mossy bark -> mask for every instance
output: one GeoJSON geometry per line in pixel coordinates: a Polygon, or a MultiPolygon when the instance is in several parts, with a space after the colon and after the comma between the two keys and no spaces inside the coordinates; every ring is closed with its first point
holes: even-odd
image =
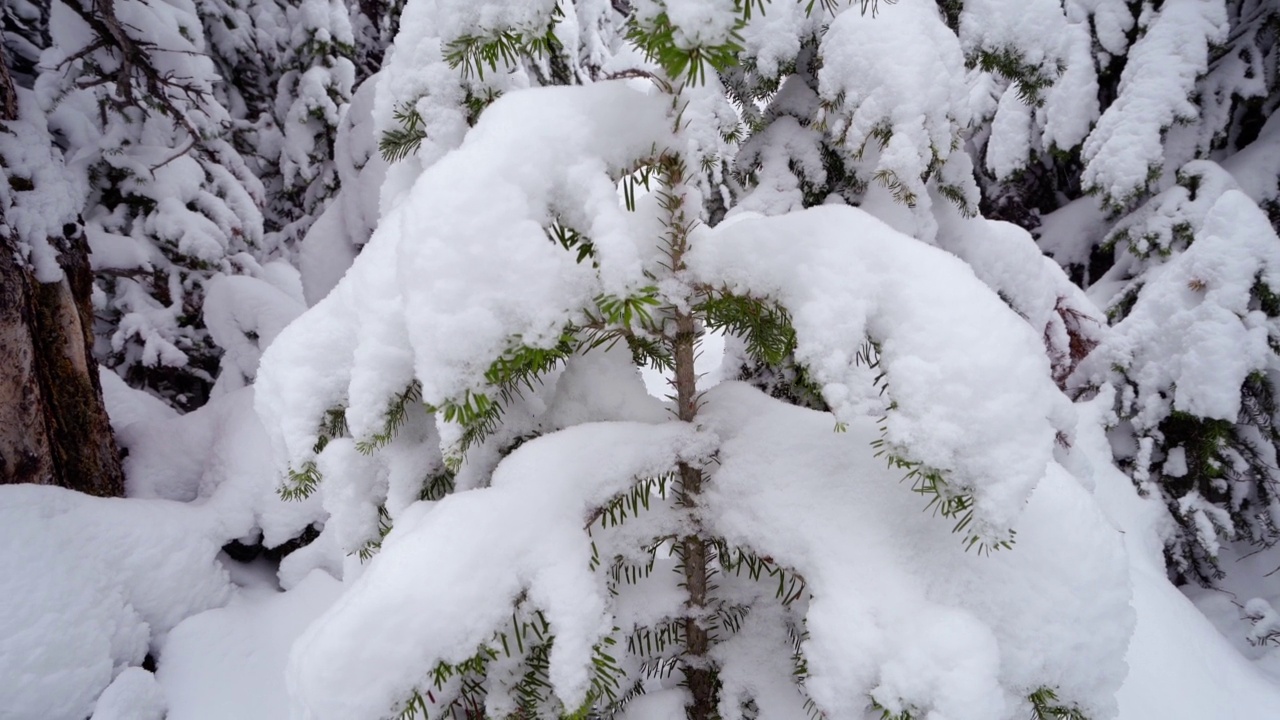
{"type": "Polygon", "coordinates": [[[25,262],[13,236],[0,236],[0,367],[6,368],[0,375],[0,483],[52,484],[100,496],[122,496],[124,487],[120,458],[106,413],[96,363],[92,355],[92,276],[86,244],[76,228],[69,237],[55,240],[64,276],[56,282],[41,283],[25,262]]]}

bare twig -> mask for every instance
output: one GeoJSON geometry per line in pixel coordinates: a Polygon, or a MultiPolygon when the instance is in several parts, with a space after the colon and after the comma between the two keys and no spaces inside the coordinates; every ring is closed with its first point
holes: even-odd
{"type": "Polygon", "coordinates": [[[158,71],[150,60],[149,52],[161,51],[154,44],[131,36],[115,14],[115,0],[91,0],[89,8],[82,4],[85,0],[67,0],[67,6],[87,23],[97,37],[95,41],[66,59],[65,64],[99,50],[107,50],[120,64],[114,71],[101,77],[76,83],[81,87],[91,87],[114,82],[120,106],[143,107],[143,100],[137,96],[139,91],[145,91],[148,103],[183,127],[191,138],[190,145],[174,157],[187,153],[199,142],[200,135],[185,111],[174,99],[177,93],[194,105],[202,105],[208,94],[190,79],[158,71]]]}

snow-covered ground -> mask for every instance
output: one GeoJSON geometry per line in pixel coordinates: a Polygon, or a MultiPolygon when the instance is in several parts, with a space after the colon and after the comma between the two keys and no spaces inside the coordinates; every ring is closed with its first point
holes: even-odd
{"type": "MultiPolygon", "coordinates": [[[[336,602],[360,572],[350,572],[346,584],[320,569],[311,570],[282,591],[274,564],[262,558],[242,564],[221,553],[214,539],[236,530],[228,519],[246,505],[211,498],[186,502],[158,499],[101,500],[50,488],[0,487],[0,597],[7,598],[0,619],[0,677],[29,679],[0,686],[5,720],[92,716],[98,720],[160,720],[166,708],[168,720],[276,720],[290,715],[288,668],[295,641],[336,602]],[[136,667],[148,653],[158,662],[156,676],[136,667]]],[[[1249,646],[1240,610],[1220,592],[1195,591],[1195,604],[1166,580],[1157,525],[1163,516],[1156,501],[1139,498],[1130,480],[1106,463],[1093,465],[1094,497],[1105,516],[1122,534],[1136,624],[1125,657],[1128,672],[1117,694],[1120,720],[1145,720],[1156,717],[1178,720],[1257,720],[1270,716],[1280,704],[1276,650],[1249,646]],[[1225,637],[1203,613],[1209,613],[1231,637],[1225,637]]],[[[219,413],[215,407],[178,420],[153,412],[149,427],[134,392],[116,387],[109,395],[116,418],[133,418],[131,464],[142,469],[169,457],[178,429],[219,413]]],[[[1106,458],[1106,440],[1095,421],[1102,402],[1082,405],[1076,446],[1081,458],[1106,458]]],[[[1237,598],[1258,595],[1276,600],[1276,582],[1268,579],[1235,589],[1237,598]]],[[[633,706],[630,717],[665,718],[661,697],[633,706]],[[647,707],[658,714],[639,715],[647,707]]],[[[1119,625],[1070,628],[1084,641],[1097,632],[1113,632],[1119,625]]],[[[211,468],[235,460],[219,456],[215,440],[211,468]]],[[[1026,551],[1034,553],[1035,539],[1027,536],[1026,551]]],[[[387,616],[384,622],[393,626],[403,618],[387,616]]]]}

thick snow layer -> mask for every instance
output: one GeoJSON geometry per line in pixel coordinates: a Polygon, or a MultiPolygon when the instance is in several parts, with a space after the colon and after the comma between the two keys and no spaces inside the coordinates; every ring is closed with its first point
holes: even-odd
{"type": "MultiPolygon", "coordinates": [[[[586,568],[592,552],[582,521],[591,508],[646,474],[661,472],[679,457],[699,457],[715,437],[722,441],[706,502],[712,529],[802,572],[812,593],[805,650],[812,671],[808,687],[830,718],[859,717],[870,695],[888,707],[928,707],[956,718],[1020,717],[1027,710],[1021,696],[1045,684],[1097,717],[1110,717],[1124,670],[1122,659],[1131,624],[1125,561],[1118,534],[1106,523],[1083,488],[1057,464],[1051,465],[1020,522],[1015,548],[988,556],[967,552],[947,523],[932,517],[873,453],[874,423],[860,418],[847,433],[833,433],[829,415],[784,405],[736,382],[709,392],[702,420],[711,434],[700,439],[683,425],[587,424],[527,442],[498,467],[492,487],[420,505],[403,514],[368,569],[294,647],[289,681],[303,718],[376,717],[404,699],[436,662],[463,660],[505,623],[518,596],[545,610],[556,634],[551,674],[557,693],[571,705],[584,689],[590,646],[609,630],[613,599],[586,568]],[[1081,625],[1099,629],[1081,639],[1081,625]]],[[[727,682],[758,691],[763,660],[727,666],[727,682]]]]}
{"type": "Polygon", "coordinates": [[[770,106],[770,114],[777,111],[780,116],[772,119],[766,127],[754,134],[741,148],[735,160],[741,168],[755,168],[755,183],[751,190],[730,212],[753,211],[768,215],[780,214],[803,208],[804,196],[797,173],[797,168],[807,182],[817,185],[827,180],[821,153],[821,134],[813,128],[802,125],[800,121],[786,113],[791,95],[799,95],[816,106],[817,97],[803,82],[794,78],[787,81],[770,106]]]}
{"type": "Polygon", "coordinates": [[[224,352],[220,365],[220,373],[213,394],[218,395],[244,387],[255,378],[262,350],[269,346],[283,329],[306,309],[304,304],[272,284],[254,277],[217,275],[208,281],[203,306],[203,316],[211,338],[224,352]]]}
{"type": "Polygon", "coordinates": [[[47,118],[32,93],[19,86],[16,99],[20,117],[5,122],[4,132],[0,132],[0,159],[3,159],[6,182],[0,185],[0,220],[6,233],[12,233],[12,240],[23,259],[30,263],[38,281],[45,283],[60,281],[64,276],[56,258],[58,251],[49,239],[62,236],[68,224],[75,229],[80,205],[88,191],[84,177],[67,171],[49,141],[50,136],[47,118]]]}
{"type": "MultiPolygon", "coordinates": [[[[959,36],[971,63],[983,55],[1011,60],[1035,79],[1048,83],[1048,88],[1023,87],[1020,77],[1010,77],[992,127],[986,163],[999,179],[1026,165],[1033,140],[1042,148],[1073,149],[1083,141],[1099,114],[1098,81],[1087,9],[1072,0],[1062,3],[1055,0],[977,0],[964,3],[960,18],[959,36]],[[1023,93],[1037,96],[1034,109],[1020,100],[1023,93]]],[[[1099,34],[1110,31],[1099,27],[1099,34]]]]}
{"type": "Polygon", "coordinates": [[[745,56],[755,59],[756,67],[762,77],[772,77],[776,75],[780,67],[794,61],[800,51],[802,38],[815,33],[827,18],[821,13],[808,13],[801,3],[771,3],[766,12],[753,12],[751,18],[739,31],[745,56]]]}
{"type": "Polygon", "coordinates": [[[118,375],[106,368],[99,367],[99,377],[106,407],[112,428],[117,434],[134,422],[163,421],[177,417],[177,412],[165,402],[143,391],[130,387],[118,375]]]}
{"type": "Polygon", "coordinates": [[[680,456],[695,460],[708,448],[692,429],[683,424],[591,423],[522,444],[495,472],[491,488],[452,495],[437,503],[423,503],[401,517],[367,570],[296,644],[290,661],[289,684],[299,717],[318,720],[380,717],[405,699],[439,661],[458,662],[474,654],[511,615],[511,606],[521,594],[543,611],[556,630],[550,677],[557,694],[573,707],[586,693],[592,646],[611,628],[606,610],[607,591],[587,568],[593,551],[583,521],[594,508],[631,485],[635,477],[666,473],[680,456]]]}
{"type": "MultiPolygon", "coordinates": [[[[1052,257],[1062,266],[1087,266],[1094,246],[1102,242],[1111,224],[1097,197],[1087,196],[1068,203],[1057,210],[1042,217],[1042,225],[1035,231],[1038,237],[1037,244],[1043,252],[1052,257]]],[[[1090,278],[1093,282],[1099,278],[1090,278]]]]}
{"type": "Polygon", "coordinates": [[[1069,19],[1075,23],[1092,22],[1098,41],[1104,51],[1112,55],[1124,55],[1128,45],[1127,34],[1136,21],[1127,0],[1065,0],[1064,5],[1069,19]]]}
{"type": "Polygon", "coordinates": [[[279,720],[289,717],[289,700],[284,679],[290,647],[303,630],[338,598],[342,585],[321,571],[314,571],[288,592],[240,590],[228,605],[190,617],[172,631],[161,650],[157,678],[169,702],[168,720],[279,720]]]}
{"type": "MultiPolygon", "coordinates": [[[[96,498],[55,487],[15,485],[0,488],[0,650],[0,717],[17,720],[82,720],[92,713],[96,698],[126,666],[139,665],[150,648],[186,616],[223,604],[232,592],[226,572],[215,558],[222,545],[201,510],[168,501],[96,498]]],[[[107,696],[109,707],[135,705],[141,714],[155,703],[146,700],[132,677],[107,696]]]]}
{"type": "Polygon", "coordinates": [[[970,0],[963,5],[960,15],[960,35],[966,54],[975,55],[981,51],[1013,50],[1021,53],[1023,62],[1037,68],[1061,61],[1053,50],[1058,44],[1066,24],[1062,6],[1058,0],[970,0]]]}
{"type": "Polygon", "coordinates": [[[774,299],[790,310],[797,337],[796,359],[806,366],[840,421],[887,413],[886,438],[895,451],[946,473],[960,487],[976,492],[980,532],[995,535],[1014,524],[1026,499],[1046,470],[1056,433],[1071,426],[1071,405],[1053,384],[1042,340],[956,257],[902,235],[857,208],[826,206],[771,219],[741,215],[697,236],[688,262],[695,277],[709,284],[774,299]],[[880,369],[869,368],[855,356],[868,338],[879,344],[880,369]],[[873,377],[883,370],[893,408],[887,408],[873,377]]]}
{"type": "Polygon", "coordinates": [[[1222,167],[1232,174],[1242,189],[1256,202],[1261,203],[1280,200],[1280,113],[1272,115],[1263,127],[1255,141],[1222,162],[1222,167]]]}
{"type": "Polygon", "coordinates": [[[1060,40],[1064,46],[1063,54],[1066,67],[1046,94],[1044,106],[1044,128],[1040,146],[1047,148],[1069,149],[1079,146],[1085,139],[1100,114],[1098,77],[1092,54],[1092,39],[1088,24],[1077,22],[1067,25],[1060,40]]]}
{"type": "Polygon", "coordinates": [[[1113,365],[1123,367],[1138,389],[1136,422],[1140,429],[1152,428],[1173,409],[1203,417],[1235,421],[1240,411],[1240,388],[1250,372],[1268,369],[1274,361],[1268,340],[1271,324],[1262,311],[1250,309],[1252,287],[1259,279],[1271,288],[1280,287],[1280,243],[1266,216],[1252,200],[1238,190],[1228,190],[1214,202],[1196,233],[1198,240],[1163,265],[1151,268],[1130,314],[1116,326],[1112,338],[1081,366],[1084,380],[1099,384],[1113,365]]]}
{"type": "Polygon", "coordinates": [[[151,672],[138,667],[129,667],[119,674],[98,699],[91,720],[166,720],[167,701],[164,692],[151,672]]]}
{"type": "Polygon", "coordinates": [[[120,443],[130,451],[125,461],[127,492],[130,497],[196,501],[192,511],[203,513],[225,541],[249,537],[261,530],[264,544],[270,548],[296,536],[309,525],[324,520],[320,495],[301,501],[285,501],[277,494],[278,476],[266,433],[254,409],[255,388],[249,387],[214,399],[203,407],[184,416],[134,423],[120,430],[120,443]]]}
{"type": "Polygon", "coordinates": [[[992,123],[990,140],[987,145],[986,166],[998,179],[1006,179],[1014,173],[1025,168],[1032,154],[1033,108],[1021,98],[1019,88],[1011,84],[1000,97],[992,123]]]}
{"type": "Polygon", "coordinates": [[[1109,525],[1079,482],[1054,462],[1047,468],[1018,522],[1015,546],[987,555],[966,551],[946,522],[923,511],[923,501],[900,482],[900,472],[885,468],[870,448],[879,431],[870,420],[854,420],[845,434],[832,432],[827,414],[785,405],[739,383],[727,383],[709,392],[702,420],[723,441],[706,500],[714,531],[800,572],[812,593],[806,622],[809,638],[802,646],[811,671],[805,687],[830,718],[861,718],[868,694],[893,711],[914,707],[956,720],[1025,717],[1028,711],[1020,697],[1042,685],[1056,686],[1060,697],[1097,719],[1113,716],[1114,694],[1125,674],[1123,657],[1132,625],[1126,563],[1119,533],[1109,525]]]}
{"type": "Polygon", "coordinates": [[[1082,156],[1086,164],[1082,179],[1085,187],[1100,190],[1106,198],[1121,202],[1147,185],[1152,170],[1160,171],[1164,163],[1163,133],[1179,119],[1196,119],[1199,111],[1191,98],[1197,78],[1208,69],[1211,45],[1224,41],[1228,29],[1225,6],[1221,0],[1167,0],[1130,50],[1121,78],[1118,97],[1102,116],[1084,144],[1082,156]]]}
{"type": "Polygon", "coordinates": [[[1136,624],[1127,654],[1128,676],[1117,695],[1121,720],[1144,720],[1148,718],[1251,720],[1270,716],[1280,704],[1280,686],[1265,676],[1233,647],[1178,589],[1169,584],[1165,571],[1163,535],[1169,514],[1157,497],[1139,497],[1130,478],[1111,464],[1112,451],[1103,426],[1112,415],[1113,395],[1104,392],[1097,398],[1080,406],[1081,421],[1076,437],[1076,452],[1096,484],[1096,495],[1106,514],[1123,535],[1130,568],[1136,624]]]}
{"type": "Polygon", "coordinates": [[[337,130],[334,146],[334,160],[341,185],[337,195],[304,236],[299,253],[298,262],[308,305],[313,305],[330,292],[354,260],[360,247],[368,241],[378,222],[380,190],[387,173],[387,164],[377,149],[377,137],[373,129],[372,110],[378,79],[376,73],[359,86],[337,130]]]}
{"type": "MultiPolygon", "coordinates": [[[[961,131],[970,123],[970,111],[964,59],[959,40],[943,22],[934,3],[923,0],[906,0],[893,4],[880,3],[878,13],[843,12],[834,19],[822,39],[819,93],[831,106],[826,119],[831,136],[837,138],[851,162],[866,153],[864,178],[902,189],[903,197],[914,208],[919,228],[913,235],[931,241],[937,229],[928,210],[932,203],[923,181],[934,165],[951,157],[961,131]]],[[[971,174],[960,183],[966,196],[976,201],[976,191],[971,174]]]]}
{"type": "Polygon", "coordinates": [[[550,345],[557,341],[562,327],[601,292],[625,295],[642,275],[648,234],[639,232],[637,218],[620,205],[611,174],[645,156],[669,135],[666,103],[620,83],[602,83],[592,87],[539,89],[504,96],[487,110],[462,147],[423,173],[412,190],[413,199],[388,212],[369,244],[332,294],[286,331],[265,356],[259,384],[262,411],[279,450],[296,462],[308,458],[323,413],[349,399],[346,416],[354,437],[361,438],[381,428],[388,399],[418,377],[425,402],[438,404],[481,386],[483,370],[517,338],[526,345],[550,345]],[[599,264],[598,272],[547,240],[542,227],[557,215],[591,237],[599,264]]]}
{"type": "Polygon", "coordinates": [[[960,257],[989,288],[994,291],[1041,336],[1053,368],[1054,379],[1061,382],[1072,372],[1085,353],[1098,343],[1107,332],[1106,318],[1078,287],[1072,283],[1057,263],[1045,256],[1027,231],[1013,224],[979,218],[965,218],[953,211],[939,219],[942,224],[937,242],[938,246],[960,257]]]}
{"type": "MultiPolygon", "coordinates": [[[[1082,682],[1103,674],[1085,666],[1084,652],[1123,649],[1128,611],[1101,609],[1125,596],[1123,573],[1116,575],[1117,533],[1099,521],[1082,491],[1059,471],[1033,495],[1014,548],[986,557],[958,552],[945,523],[920,511],[920,502],[871,456],[864,442],[873,430],[857,423],[845,434],[831,433],[829,416],[779,405],[735,383],[714,391],[705,412],[709,428],[753,418],[728,441],[712,494],[721,517],[718,528],[762,540],[761,548],[796,554],[834,532],[841,539],[821,544],[805,561],[816,564],[807,577],[814,589],[847,579],[851,596],[869,603],[887,587],[928,608],[919,617],[961,619],[941,633],[913,640],[928,629],[895,608],[869,619],[883,634],[864,641],[878,652],[836,671],[852,672],[876,659],[892,658],[890,637],[906,637],[898,652],[978,635],[998,637],[1000,658],[1017,657],[1017,627],[1049,637],[1060,630],[1080,646],[1054,655],[1049,641],[1040,640],[1033,657],[1069,658],[1066,676],[1082,682]],[[819,493],[823,502],[799,508],[785,485],[765,481],[770,465],[780,465],[803,488],[819,493]],[[833,450],[827,473],[796,473],[794,459],[815,446],[833,450]],[[1027,602],[987,628],[984,620],[1008,590],[1010,603],[1027,602]],[[850,580],[841,559],[880,563],[850,580]],[[805,517],[773,533],[768,530],[796,511],[805,517]],[[1095,564],[1073,571],[1070,558],[1092,557],[1095,564]],[[1091,605],[1096,600],[1101,625],[1082,618],[1091,605]],[[816,523],[815,514],[836,518],[835,528],[816,523]],[[1089,567],[1112,575],[1072,575],[1089,567]],[[999,578],[1017,571],[1016,580],[999,578]]],[[[1118,675],[1101,683],[1118,688],[1119,720],[1146,720],[1150,718],[1258,720],[1280,704],[1280,690],[1251,667],[1165,578],[1159,526],[1167,514],[1158,500],[1139,498],[1130,479],[1110,465],[1110,447],[1101,425],[1113,405],[1106,395],[1083,406],[1067,466],[1091,484],[1110,522],[1122,532],[1136,626],[1125,657],[1126,672],[1111,655],[1104,662],[1118,675]]],[[[159,676],[172,720],[224,720],[229,716],[274,719],[286,716],[285,659],[296,636],[337,597],[342,588],[322,574],[312,574],[290,593],[270,594],[265,588],[239,590],[227,608],[196,615],[173,628],[161,648],[159,676]]],[[[141,720],[160,706],[152,677],[138,668],[123,670],[93,708],[91,692],[77,691],[74,657],[84,657],[103,636],[83,622],[47,635],[66,619],[46,614],[51,607],[68,608],[80,597],[76,618],[87,621],[122,611],[118,590],[97,584],[107,574],[98,566],[81,567],[73,585],[59,584],[59,594],[20,602],[51,582],[46,553],[0,573],[5,612],[0,618],[0,664],[14,657],[14,627],[28,627],[23,608],[38,610],[39,654],[20,654],[22,672],[32,672],[31,658],[57,654],[57,664],[40,676],[5,672],[0,678],[26,677],[23,684],[0,683],[0,717],[10,720],[99,717],[141,720]],[[77,712],[57,710],[77,697],[84,701],[77,712]]],[[[156,524],[133,513],[103,518],[102,507],[159,507],[187,523],[193,513],[183,505],[82,499],[98,519],[95,532],[119,524],[131,534],[156,524]]],[[[675,689],[652,692],[629,705],[625,717],[635,720],[668,720],[679,715],[688,696],[675,689]]],[[[751,648],[734,645],[744,653],[726,659],[727,689],[758,681],[770,659],[751,654],[751,648]]],[[[875,684],[882,702],[894,691],[947,698],[954,685],[908,686],[890,672],[875,684]]],[[[992,657],[965,652],[952,666],[924,665],[930,677],[963,677],[992,657]]],[[[29,516],[13,495],[77,497],[51,488],[3,489],[3,504],[17,517],[29,516]]],[[[991,673],[1018,673],[1019,667],[1001,660],[991,673]]],[[[110,665],[100,662],[100,688],[112,679],[110,665]]],[[[833,593],[814,599],[817,609],[837,603],[833,593]]],[[[823,641],[813,638],[805,650],[823,656],[823,641]]],[[[417,520],[426,524],[445,505],[437,505],[417,520]]],[[[850,616],[841,616],[835,630],[846,631],[850,616]]],[[[14,527],[7,514],[0,531],[14,527]]],[[[23,543],[26,553],[44,543],[23,543]]],[[[770,718],[789,718],[784,707],[770,718]]],[[[1026,673],[1043,666],[1033,658],[1026,673]]],[[[396,628],[385,616],[379,627],[396,628]]],[[[352,648],[368,647],[363,637],[352,648]]]]}

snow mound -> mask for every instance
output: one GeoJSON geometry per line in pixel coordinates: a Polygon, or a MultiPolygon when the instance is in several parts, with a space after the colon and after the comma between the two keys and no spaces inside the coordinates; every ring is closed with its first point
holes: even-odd
{"type": "MultiPolygon", "coordinates": [[[[6,609],[0,616],[0,677],[20,681],[0,683],[0,717],[19,719],[82,720],[92,714],[95,700],[127,666],[140,665],[149,649],[186,616],[223,604],[232,593],[227,573],[215,559],[222,546],[198,509],[167,501],[94,498],[57,487],[16,485],[0,487],[0,605],[6,609]]],[[[128,708],[132,702],[142,715],[155,708],[135,678],[125,678],[105,699],[109,707],[128,708]]]]}
{"type": "Polygon", "coordinates": [[[162,689],[151,672],[137,667],[130,667],[121,672],[102,694],[99,698],[91,720],[166,720],[167,703],[162,689]]]}
{"type": "Polygon", "coordinates": [[[869,447],[879,433],[870,420],[854,420],[846,433],[832,433],[829,415],[782,404],[740,383],[724,383],[709,392],[702,420],[723,441],[706,500],[714,531],[798,571],[812,594],[805,625],[810,637],[802,647],[811,672],[804,687],[830,718],[860,718],[869,696],[893,712],[922,707],[954,720],[1026,717],[1030,713],[1023,696],[1044,685],[1054,685],[1060,699],[1075,704],[1091,718],[1114,717],[1116,692],[1126,673],[1123,657],[1133,625],[1126,558],[1120,537],[1079,482],[1057,463],[1049,464],[1017,524],[1017,541],[1012,548],[987,555],[967,551],[901,482],[901,472],[886,468],[869,447]]]}
{"type": "Polygon", "coordinates": [[[169,699],[168,720],[280,720],[289,716],[289,702],[284,673],[291,645],[306,627],[338,597],[342,585],[323,572],[313,571],[287,593],[239,593],[226,607],[210,610],[185,620],[171,632],[163,647],[157,677],[169,699]]]}

